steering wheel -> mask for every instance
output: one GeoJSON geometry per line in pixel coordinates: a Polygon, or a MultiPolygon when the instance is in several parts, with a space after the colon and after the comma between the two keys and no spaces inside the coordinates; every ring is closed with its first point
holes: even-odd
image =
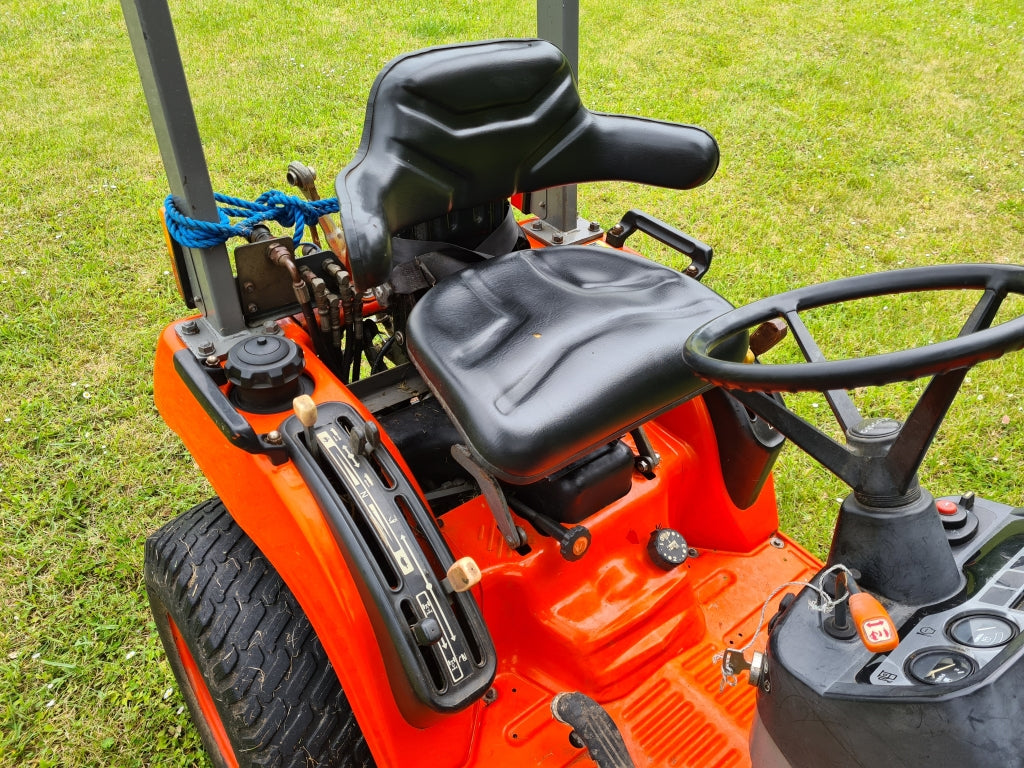
{"type": "Polygon", "coordinates": [[[685,343],[683,358],[700,377],[725,388],[768,392],[845,389],[886,384],[970,367],[979,362],[1024,347],[1024,316],[993,328],[989,327],[1007,293],[1024,294],[1024,266],[972,264],[933,266],[861,275],[797,289],[767,298],[723,314],[695,331],[685,343]],[[825,361],[799,317],[799,312],[858,299],[901,293],[972,288],[985,291],[957,338],[911,349],[859,358],[825,361]],[[716,359],[713,351],[728,338],[774,318],[784,318],[805,355],[807,364],[751,365],[716,359]]]}
{"type": "Polygon", "coordinates": [[[1012,265],[970,264],[932,266],[862,275],[814,285],[779,294],[727,312],[696,330],[684,343],[683,358],[699,377],[722,387],[850,485],[857,496],[876,506],[899,506],[914,492],[917,470],[970,366],[1024,347],[1024,315],[992,327],[1001,304],[1009,293],[1024,295],[1024,267],[1012,265]],[[956,338],[906,350],[842,360],[826,360],[799,315],[801,311],[877,296],[952,289],[971,289],[984,291],[956,338]],[[784,318],[805,357],[805,363],[770,365],[738,363],[714,357],[715,350],[725,341],[764,322],[784,318]],[[934,376],[903,425],[891,419],[863,420],[845,390],[929,376],[934,376]],[[809,390],[823,392],[851,445],[842,446],[785,407],[780,398],[766,393],[809,390]]]}

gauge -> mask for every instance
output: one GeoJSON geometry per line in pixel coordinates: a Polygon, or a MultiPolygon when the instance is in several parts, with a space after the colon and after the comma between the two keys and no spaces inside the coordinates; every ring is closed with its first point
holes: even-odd
{"type": "Polygon", "coordinates": [[[949,625],[947,630],[950,638],[956,642],[966,646],[978,648],[989,648],[1001,646],[1010,641],[1017,634],[1017,628],[1009,621],[1001,617],[989,614],[975,614],[956,619],[949,625]]]}
{"type": "Polygon", "coordinates": [[[943,685],[957,682],[966,678],[975,671],[975,665],[971,658],[962,652],[946,649],[937,649],[921,652],[911,657],[907,668],[910,675],[919,682],[932,685],[943,685]]]}

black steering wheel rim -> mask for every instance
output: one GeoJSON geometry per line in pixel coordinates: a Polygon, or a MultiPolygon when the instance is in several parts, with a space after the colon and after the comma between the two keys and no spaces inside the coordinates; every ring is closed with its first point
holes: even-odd
{"type": "Polygon", "coordinates": [[[970,367],[978,363],[1024,347],[1024,315],[992,327],[977,327],[992,322],[982,305],[995,302],[991,315],[1009,292],[1024,295],[1024,267],[1015,265],[983,264],[927,266],[854,276],[784,292],[729,311],[696,330],[684,343],[683,359],[698,376],[723,388],[765,392],[788,391],[818,391],[882,385],[970,367]],[[842,360],[819,360],[789,364],[753,365],[717,359],[713,350],[733,336],[774,318],[783,318],[792,328],[798,312],[859,299],[905,293],[958,289],[985,291],[965,327],[956,338],[905,350],[842,360]],[[972,323],[980,309],[987,319],[972,323]]]}

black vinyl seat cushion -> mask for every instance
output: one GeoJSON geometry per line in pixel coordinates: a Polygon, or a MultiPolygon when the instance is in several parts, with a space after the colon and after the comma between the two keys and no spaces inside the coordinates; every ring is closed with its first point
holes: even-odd
{"type": "MultiPolygon", "coordinates": [[[[730,309],[731,305],[711,289],[677,271],[624,252],[597,246],[569,246],[513,252],[467,268],[441,281],[416,304],[410,316],[407,337],[410,356],[459,429],[480,464],[496,476],[511,483],[525,483],[544,477],[708,387],[683,362],[681,351],[686,338],[700,325],[730,309]]],[[[728,359],[741,360],[746,351],[745,334],[716,351],[728,359]]]]}

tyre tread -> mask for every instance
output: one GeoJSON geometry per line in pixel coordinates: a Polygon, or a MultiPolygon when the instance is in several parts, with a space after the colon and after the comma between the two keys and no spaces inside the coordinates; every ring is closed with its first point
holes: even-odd
{"type": "Polygon", "coordinates": [[[270,563],[230,516],[218,498],[192,508],[151,535],[146,543],[145,562],[146,585],[155,608],[162,603],[178,625],[208,685],[242,766],[370,768],[375,764],[325,651],[299,604],[270,563]]]}

